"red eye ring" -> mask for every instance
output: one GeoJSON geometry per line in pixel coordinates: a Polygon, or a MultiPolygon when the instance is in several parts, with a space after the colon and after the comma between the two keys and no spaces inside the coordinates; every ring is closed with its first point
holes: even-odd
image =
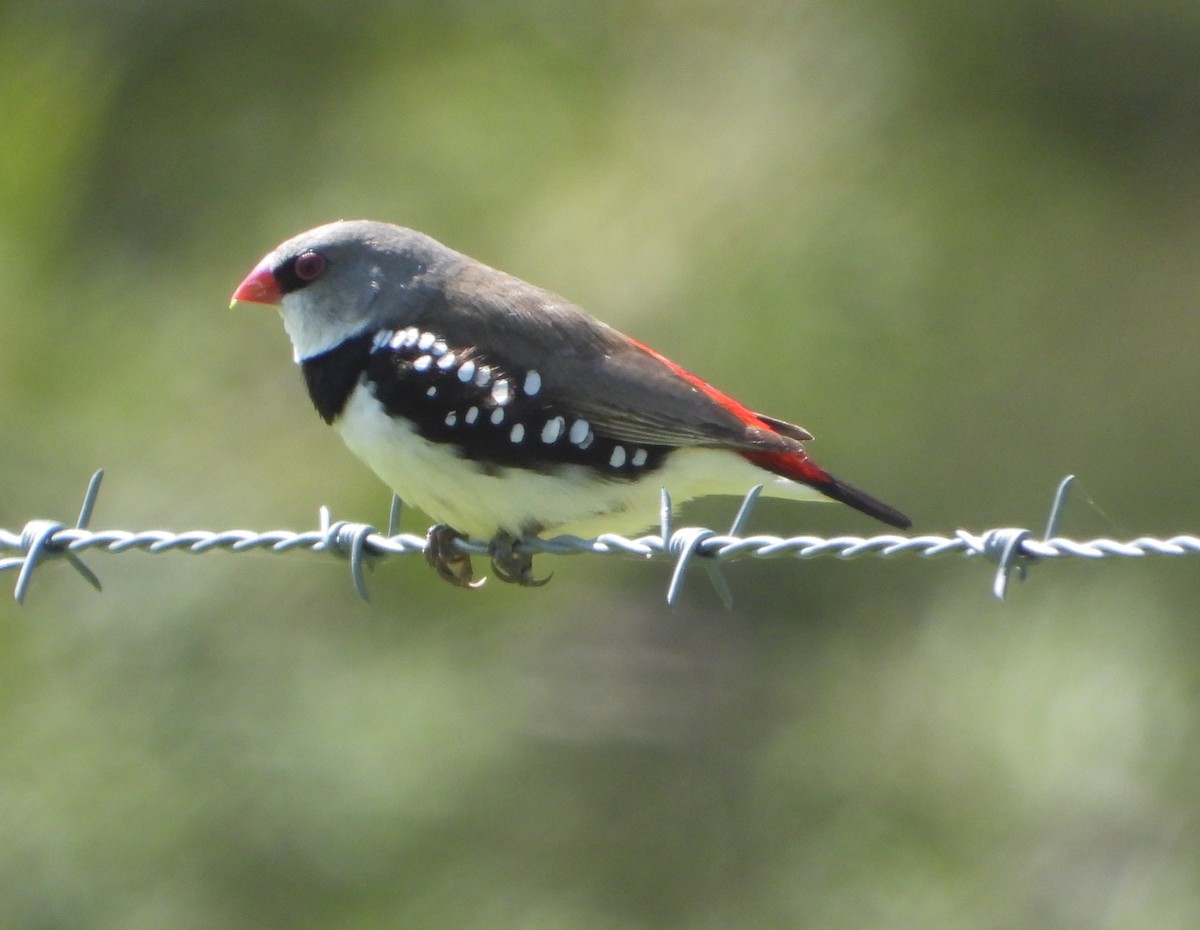
{"type": "Polygon", "coordinates": [[[311,282],[321,275],[327,267],[327,261],[321,254],[311,251],[303,253],[295,259],[293,266],[294,272],[299,279],[305,282],[311,282]]]}

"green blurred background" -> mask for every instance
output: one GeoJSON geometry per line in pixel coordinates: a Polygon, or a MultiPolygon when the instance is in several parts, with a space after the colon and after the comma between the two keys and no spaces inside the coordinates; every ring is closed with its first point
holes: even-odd
{"type": "MultiPolygon", "coordinates": [[[[1042,524],[1055,482],[1070,471],[1082,479],[1062,529],[1075,537],[1199,532],[1200,8],[1195,3],[851,2],[306,2],[9,0],[0,14],[0,526],[18,530],[34,516],[71,520],[90,471],[107,468],[96,528],[312,528],[320,503],[342,518],[384,523],[388,494],[312,413],[275,314],[225,310],[232,288],[267,249],[301,229],[343,216],[397,221],[571,298],[756,406],[811,428],[819,461],[912,514],[919,532],[1042,524]]],[[[585,557],[537,560],[556,577],[548,589],[456,592],[410,558],[371,573],[372,605],[356,600],[344,564],[315,555],[90,556],[106,587],[99,596],[61,564],[39,571],[26,606],[0,605],[0,927],[7,928],[1193,928],[1200,925],[1200,585],[1194,560],[1042,565],[999,606],[984,563],[919,559],[743,563],[728,568],[737,606],[726,613],[697,576],[674,613],[662,607],[667,567],[585,557]]],[[[878,528],[845,508],[764,503],[752,528],[784,534],[872,533],[878,528]]],[[[688,521],[725,524],[732,502],[689,506],[688,521]]]]}

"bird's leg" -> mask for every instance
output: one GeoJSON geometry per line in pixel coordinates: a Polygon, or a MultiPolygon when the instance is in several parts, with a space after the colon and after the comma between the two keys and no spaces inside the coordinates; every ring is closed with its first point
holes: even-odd
{"type": "Polygon", "coordinates": [[[465,535],[445,524],[440,524],[432,527],[427,531],[425,555],[426,561],[438,574],[444,580],[458,587],[467,588],[476,588],[483,584],[485,578],[473,583],[473,571],[470,556],[454,547],[455,540],[466,539],[465,535]]]}
{"type": "Polygon", "coordinates": [[[522,586],[537,587],[545,584],[551,579],[552,575],[539,579],[532,576],[532,555],[526,552],[518,552],[515,547],[520,542],[519,538],[501,530],[490,542],[489,549],[493,571],[500,580],[522,586]]]}

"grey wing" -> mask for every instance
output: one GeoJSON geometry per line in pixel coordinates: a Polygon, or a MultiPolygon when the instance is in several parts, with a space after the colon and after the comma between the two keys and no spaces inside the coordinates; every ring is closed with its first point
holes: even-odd
{"type": "Polygon", "coordinates": [[[593,367],[587,390],[579,390],[580,378],[573,384],[563,384],[561,390],[571,406],[614,438],[636,442],[685,446],[702,446],[767,451],[794,451],[797,442],[774,431],[772,421],[761,418],[733,402],[702,382],[691,380],[656,355],[642,349],[638,344],[626,342],[622,348],[593,367]]]}
{"type": "Polygon", "coordinates": [[[771,418],[758,416],[684,370],[554,294],[480,265],[462,269],[436,310],[436,318],[459,344],[487,345],[489,353],[523,370],[537,369],[545,392],[614,439],[658,445],[723,447],[751,451],[797,451],[799,439],[812,438],[804,429],[771,418]]]}

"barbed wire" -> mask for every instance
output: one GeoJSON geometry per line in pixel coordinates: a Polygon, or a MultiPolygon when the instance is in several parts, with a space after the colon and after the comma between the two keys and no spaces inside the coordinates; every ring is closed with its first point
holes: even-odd
{"type": "MultiPolygon", "coordinates": [[[[675,563],[665,597],[670,607],[677,604],[690,567],[701,565],[725,606],[732,606],[732,594],[717,566],[737,559],[892,557],[911,554],[927,559],[952,555],[984,559],[997,565],[992,592],[1003,601],[1012,574],[1024,579],[1030,565],[1049,559],[1200,555],[1200,537],[1182,534],[1167,538],[1140,537],[1125,541],[1102,538],[1080,541],[1056,535],[1074,476],[1068,476],[1058,485],[1045,531],[1039,537],[1026,528],[993,528],[978,534],[959,529],[954,535],[799,536],[741,535],[762,487],[752,488],[744,498],[727,533],[698,527],[673,528],[670,496],[663,489],[659,533],[633,537],[607,533],[590,540],[571,536],[525,539],[517,548],[531,554],[624,556],[675,563]]],[[[318,529],[308,531],[231,529],[222,531],[92,530],[88,527],[103,476],[102,469],[92,476],[74,527],[50,520],[31,519],[19,533],[0,528],[0,555],[9,550],[18,554],[0,559],[0,571],[17,570],[14,598],[23,604],[35,569],[46,561],[65,558],[97,591],[102,587],[98,576],[81,560],[80,553],[98,550],[115,554],[133,551],[203,553],[218,550],[233,552],[264,550],[281,553],[297,549],[329,553],[348,559],[355,591],[367,601],[364,565],[395,556],[425,553],[425,537],[397,532],[402,503],[394,496],[386,533],[369,524],[331,520],[328,509],[320,508],[318,529]]],[[[488,542],[457,540],[456,548],[469,555],[488,555],[488,542]]]]}

